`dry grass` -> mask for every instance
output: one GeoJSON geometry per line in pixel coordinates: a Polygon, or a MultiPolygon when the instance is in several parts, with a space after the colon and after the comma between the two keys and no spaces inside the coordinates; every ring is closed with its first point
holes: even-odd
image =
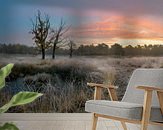
{"type": "MultiPolygon", "coordinates": [[[[123,97],[129,78],[135,68],[158,68],[163,67],[163,57],[144,57],[122,58],[96,57],[75,57],[77,58],[70,59],[66,58],[62,58],[52,61],[49,59],[44,61],[38,60],[33,63],[24,60],[20,63],[16,61],[14,62],[16,63],[12,73],[7,80],[7,85],[5,89],[0,92],[0,105],[4,104],[4,103],[10,99],[12,95],[19,91],[23,91],[25,90],[32,91],[36,91],[44,93],[44,96],[39,99],[35,102],[31,104],[25,106],[13,108],[8,111],[11,112],[84,112],[84,105],[86,100],[93,98],[93,89],[87,87],[86,83],[88,82],[107,83],[111,83],[119,86],[118,90],[118,94],[119,100],[123,97]]],[[[103,93],[103,98],[108,99],[107,92],[106,89],[103,93]]],[[[0,64],[2,66],[6,63],[4,62],[0,64]]]]}

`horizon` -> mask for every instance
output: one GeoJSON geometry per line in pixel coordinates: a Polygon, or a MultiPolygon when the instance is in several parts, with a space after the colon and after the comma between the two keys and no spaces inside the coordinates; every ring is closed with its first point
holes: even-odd
{"type": "MultiPolygon", "coordinates": [[[[80,44],[76,46],[76,50],[77,49],[81,46],[91,46],[98,47],[96,46],[104,44],[107,45],[110,49],[113,45],[117,44],[121,46],[123,47],[121,48],[125,48],[129,46],[130,46],[134,48],[139,47],[139,46],[143,48],[143,47],[148,46],[146,47],[150,46],[154,46],[152,47],[156,46],[154,47],[159,46],[163,46],[163,44],[136,44],[132,45],[132,44],[125,45],[118,43],[109,44],[103,43],[92,44],[94,43],[90,44],[80,44]]],[[[17,45],[29,47],[37,48],[37,46],[33,45],[35,44],[31,45],[18,43],[0,43],[0,47],[2,45],[8,45],[6,46],[11,45],[17,45]]],[[[69,50],[65,44],[65,48],[64,46],[62,47],[56,48],[59,49],[68,49],[69,50]]],[[[51,49],[53,48],[49,48],[47,50],[51,49]]]]}
{"type": "Polygon", "coordinates": [[[108,45],[111,45],[115,43],[121,44],[123,46],[130,45],[134,46],[139,45],[159,44],[163,45],[163,15],[160,13],[163,12],[163,7],[162,9],[163,2],[160,0],[143,0],[145,1],[137,0],[138,1],[130,0],[119,1],[107,0],[103,0],[99,2],[98,0],[92,1],[94,2],[83,0],[74,1],[76,0],[71,0],[68,3],[66,0],[58,1],[47,0],[47,1],[40,0],[32,1],[24,1],[16,0],[13,2],[9,0],[1,2],[0,7],[2,21],[0,21],[0,43],[18,43],[28,45],[33,45],[32,36],[29,32],[31,28],[31,23],[30,18],[33,18],[39,9],[44,15],[44,13],[49,15],[51,19],[52,27],[55,26],[56,28],[62,17],[66,21],[67,25],[72,25],[67,35],[73,39],[78,45],[83,44],[87,45],[91,44],[104,43],[108,45]]]}

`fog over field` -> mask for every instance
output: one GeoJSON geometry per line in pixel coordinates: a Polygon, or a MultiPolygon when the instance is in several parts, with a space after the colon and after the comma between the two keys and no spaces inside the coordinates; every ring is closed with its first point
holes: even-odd
{"type": "MultiPolygon", "coordinates": [[[[33,55],[18,55],[0,54],[0,67],[1,67],[8,63],[14,63],[15,65],[11,74],[7,79],[7,84],[5,88],[0,93],[0,97],[5,97],[6,101],[10,99],[16,92],[28,90],[29,91],[34,91],[44,93],[44,96],[32,104],[21,107],[17,107],[9,110],[9,112],[84,112],[84,108],[85,102],[89,99],[93,99],[93,95],[94,89],[88,87],[86,82],[106,83],[110,83],[114,85],[118,86],[117,92],[119,100],[121,100],[125,92],[128,81],[133,71],[137,68],[163,68],[163,57],[118,57],[120,58],[105,56],[77,56],[70,58],[67,56],[57,56],[55,60],[52,60],[50,56],[45,60],[41,60],[40,55],[37,56],[33,55]]],[[[103,99],[109,99],[107,91],[108,90],[104,90],[102,95],[103,99]]],[[[4,104],[3,98],[0,99],[0,104],[4,104]]]]}
{"type": "Polygon", "coordinates": [[[138,57],[120,57],[102,56],[74,56],[73,58],[69,59],[69,56],[56,56],[56,58],[55,60],[51,60],[51,55],[46,55],[47,59],[46,60],[42,60],[40,55],[30,55],[12,54],[14,55],[8,54],[0,54],[0,62],[1,64],[8,63],[14,63],[19,64],[23,63],[32,64],[42,64],[40,63],[51,64],[61,62],[74,62],[72,61],[80,62],[94,66],[98,68],[99,69],[106,69],[110,67],[118,67],[118,66],[122,67],[126,66],[130,67],[130,65],[144,67],[149,67],[159,68],[163,66],[163,57],[148,57],[144,56],[138,57]]]}

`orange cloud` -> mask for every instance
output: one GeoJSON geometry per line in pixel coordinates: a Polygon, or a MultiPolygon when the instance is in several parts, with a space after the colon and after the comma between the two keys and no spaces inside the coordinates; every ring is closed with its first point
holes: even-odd
{"type": "Polygon", "coordinates": [[[92,39],[93,42],[95,38],[96,39],[101,39],[101,42],[103,42],[103,39],[108,39],[108,42],[113,41],[115,41],[115,39],[124,40],[131,39],[135,40],[133,39],[159,40],[163,41],[163,18],[159,17],[160,16],[150,17],[146,16],[142,17],[141,15],[141,17],[135,16],[137,17],[125,16],[117,14],[112,14],[106,15],[106,12],[103,16],[101,15],[102,18],[98,21],[89,23],[88,24],[84,24],[78,27],[74,28],[73,27],[72,34],[77,38],[88,39],[92,39]]]}

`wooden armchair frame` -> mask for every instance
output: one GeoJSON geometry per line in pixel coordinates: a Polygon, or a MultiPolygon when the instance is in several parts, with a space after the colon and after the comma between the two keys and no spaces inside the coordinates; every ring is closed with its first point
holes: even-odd
{"type": "MultiPolygon", "coordinates": [[[[115,120],[120,121],[124,130],[128,130],[127,129],[126,123],[141,124],[141,130],[147,130],[148,126],[148,124],[154,125],[158,125],[163,126],[163,123],[154,122],[150,122],[151,105],[152,103],[152,94],[154,90],[155,92],[156,90],[159,101],[162,114],[163,114],[163,89],[155,87],[142,86],[138,86],[137,89],[141,89],[145,91],[144,98],[144,103],[143,107],[142,120],[138,121],[139,120],[132,120],[116,117],[115,117],[93,113],[92,126],[92,130],[96,130],[97,123],[98,119],[98,117],[101,117],[115,120]]],[[[87,83],[87,85],[91,87],[95,87],[94,100],[101,100],[101,92],[102,88],[106,88],[108,90],[110,98],[113,101],[118,101],[117,94],[116,96],[116,91],[117,87],[110,85],[101,84],[91,83],[87,83]]]]}

